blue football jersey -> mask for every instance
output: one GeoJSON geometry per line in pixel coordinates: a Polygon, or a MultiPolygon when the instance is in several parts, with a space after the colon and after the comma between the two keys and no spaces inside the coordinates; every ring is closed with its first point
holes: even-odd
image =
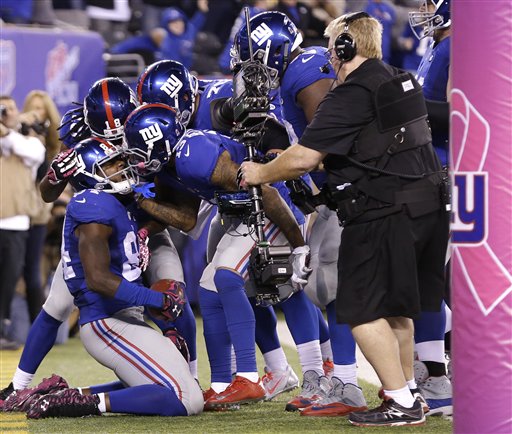
{"type": "Polygon", "coordinates": [[[303,110],[297,103],[297,97],[301,90],[321,79],[335,79],[336,75],[331,65],[328,65],[328,73],[321,72],[321,68],[328,62],[326,58],[327,48],[316,46],[307,48],[293,60],[287,68],[280,84],[281,102],[283,115],[286,120],[291,126],[291,131],[288,124],[287,127],[291,143],[297,143],[304,131],[308,123],[303,110]]]}
{"type": "Polygon", "coordinates": [[[89,289],[86,283],[84,271],[80,258],[78,246],[78,239],[75,233],[75,229],[82,224],[95,223],[106,225],[112,227],[112,234],[109,240],[110,259],[110,271],[115,274],[131,282],[140,280],[141,271],[139,267],[139,261],[137,237],[137,223],[123,204],[110,194],[95,190],[84,190],[74,195],[67,207],[63,231],[63,239],[61,251],[64,277],[68,287],[74,298],[75,305],[80,309],[80,324],[111,316],[117,311],[130,307],[128,303],[112,298],[107,298],[89,289]]]}
{"type": "MultiPolygon", "coordinates": [[[[449,76],[450,58],[450,37],[447,37],[438,43],[432,42],[425,53],[417,71],[416,77],[423,89],[425,98],[436,101],[447,101],[447,85],[449,76]]],[[[443,165],[448,165],[448,137],[446,134],[433,134],[433,144],[440,159],[443,165]]]]}

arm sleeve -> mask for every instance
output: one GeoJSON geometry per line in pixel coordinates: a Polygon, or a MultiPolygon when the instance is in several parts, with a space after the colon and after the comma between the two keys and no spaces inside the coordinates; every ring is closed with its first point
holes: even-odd
{"type": "Polygon", "coordinates": [[[312,121],[306,129],[299,142],[303,146],[322,152],[340,155],[347,155],[361,129],[374,119],[374,111],[370,91],[356,85],[341,85],[327,95],[320,105],[312,121]]]}
{"type": "Polygon", "coordinates": [[[192,27],[193,27],[193,34],[194,36],[201,30],[203,26],[206,21],[206,14],[198,10],[190,20],[188,24],[192,27]]]}

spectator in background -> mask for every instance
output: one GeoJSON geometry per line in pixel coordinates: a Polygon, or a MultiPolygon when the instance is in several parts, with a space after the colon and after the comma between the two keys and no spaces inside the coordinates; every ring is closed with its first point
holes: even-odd
{"type": "MultiPolygon", "coordinates": [[[[23,273],[23,277],[25,281],[27,301],[31,323],[35,320],[44,302],[44,288],[41,281],[41,263],[47,231],[47,225],[51,216],[52,204],[44,203],[35,183],[34,186],[37,212],[32,217],[26,246],[25,263],[23,273]]],[[[55,104],[46,92],[39,90],[33,90],[27,96],[24,102],[23,113],[35,117],[38,125],[35,130],[29,131],[40,140],[46,146],[46,159],[40,166],[36,177],[37,185],[44,176],[50,163],[60,149],[60,143],[57,129],[60,122],[60,115],[55,104]]]]}
{"type": "MultiPolygon", "coordinates": [[[[230,54],[235,36],[242,25],[245,21],[245,14],[243,8],[232,27],[230,36],[219,58],[219,66],[222,73],[226,74],[230,74],[230,64],[231,58],[230,54]]],[[[247,4],[249,8],[249,15],[252,17],[264,11],[270,10],[272,1],[267,0],[248,0],[247,4]]]]}
{"type": "Polygon", "coordinates": [[[197,9],[197,0],[142,0],[143,5],[142,12],[142,32],[146,34],[151,32],[154,29],[160,26],[161,17],[165,9],[172,7],[178,8],[184,12],[187,17],[192,17],[197,9]]]}
{"type": "Polygon", "coordinates": [[[30,226],[30,218],[35,207],[35,183],[37,169],[45,159],[45,147],[38,138],[19,133],[20,125],[33,125],[35,119],[34,115],[21,115],[13,98],[9,96],[0,96],[1,115],[0,130],[0,189],[0,262],[0,349],[17,349],[17,344],[6,337],[10,320],[10,307],[17,282],[22,272],[25,260],[26,243],[30,226]]]}
{"type": "Polygon", "coordinates": [[[9,23],[20,24],[29,24],[32,20],[32,16],[33,0],[2,0],[0,3],[0,18],[4,21],[9,23]]]}
{"type": "Polygon", "coordinates": [[[368,0],[365,10],[369,15],[377,19],[381,23],[383,28],[382,37],[382,59],[385,63],[389,63],[391,59],[392,37],[392,29],[396,19],[396,12],[394,6],[386,1],[378,0],[368,0]]]}
{"type": "Polygon", "coordinates": [[[410,26],[405,26],[404,30],[398,41],[399,48],[402,55],[401,67],[409,72],[416,73],[422,58],[425,52],[430,39],[426,38],[419,40],[416,38],[410,26]]]}
{"type": "Polygon", "coordinates": [[[323,35],[326,25],[331,21],[332,17],[331,17],[326,21],[319,19],[314,15],[310,6],[303,2],[296,0],[279,0],[275,10],[279,11],[285,14],[294,22],[301,32],[306,42],[302,45],[306,47],[316,44],[322,44],[325,40],[323,35]],[[314,41],[307,42],[308,39],[313,39],[314,41]],[[318,39],[322,40],[319,43],[318,39]]]}
{"type": "Polygon", "coordinates": [[[101,34],[106,43],[109,47],[125,39],[127,35],[127,31],[128,23],[131,17],[131,10],[128,0],[85,0],[86,6],[86,12],[90,19],[90,30],[95,31],[101,34]]]}
{"type": "Polygon", "coordinates": [[[176,8],[169,8],[164,10],[161,20],[161,27],[154,29],[148,34],[141,36],[136,36],[128,39],[112,47],[111,54],[138,53],[152,53],[155,57],[150,61],[169,59],[179,61],[189,69],[192,63],[194,39],[204,23],[208,9],[208,0],[198,0],[198,10],[189,21],[184,12],[176,8]]]}

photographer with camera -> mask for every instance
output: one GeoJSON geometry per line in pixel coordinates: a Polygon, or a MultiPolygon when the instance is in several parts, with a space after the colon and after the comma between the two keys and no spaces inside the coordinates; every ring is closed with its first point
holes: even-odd
{"type": "Polygon", "coordinates": [[[380,378],[383,388],[383,404],[376,409],[351,413],[349,421],[358,426],[417,425],[425,422],[421,401],[412,394],[416,386],[413,373],[413,318],[417,318],[422,310],[436,311],[440,309],[444,288],[444,260],[448,237],[449,215],[445,209],[448,203],[441,165],[433,149],[425,102],[420,86],[411,74],[405,73],[382,62],[381,40],[382,28],[378,21],[361,12],[336,18],[327,28],[332,65],[341,84],[326,96],[299,142],[268,164],[242,163],[241,173],[246,184],[255,185],[280,179],[292,179],[315,168],[323,160],[327,174],[327,182],[332,196],[331,207],[336,209],[340,223],[345,227],[341,236],[337,301],[337,320],[350,325],[356,341],[380,378]]]}
{"type": "Polygon", "coordinates": [[[38,120],[35,114],[27,115],[21,115],[14,99],[9,96],[0,96],[0,164],[2,168],[0,172],[0,201],[1,205],[0,210],[0,349],[15,349],[18,345],[6,337],[7,327],[10,322],[10,307],[17,282],[22,272],[25,260],[26,242],[30,225],[30,220],[36,208],[36,197],[35,182],[37,170],[45,158],[45,147],[38,138],[22,134],[22,124],[31,125],[38,120]]]}

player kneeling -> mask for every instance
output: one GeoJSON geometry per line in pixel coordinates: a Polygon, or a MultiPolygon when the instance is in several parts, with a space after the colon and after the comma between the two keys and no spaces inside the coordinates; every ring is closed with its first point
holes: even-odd
{"type": "Polygon", "coordinates": [[[137,237],[137,224],[128,210],[133,203],[130,187],[137,182],[118,149],[103,139],[92,138],[85,141],[75,148],[80,166],[70,182],[77,191],[67,208],[64,226],[62,255],[65,281],[80,311],[81,339],[86,349],[97,361],[115,372],[120,381],[84,389],[70,389],[61,381],[59,387],[46,387],[50,380],[33,390],[30,406],[26,409],[28,418],[94,416],[106,412],[170,416],[185,416],[201,413],[203,406],[203,397],[199,386],[190,373],[187,363],[171,341],[144,323],[142,315],[144,305],[168,320],[174,320],[180,314],[185,302],[182,289],[176,282],[170,281],[168,288],[154,290],[141,286],[137,237]]]}

